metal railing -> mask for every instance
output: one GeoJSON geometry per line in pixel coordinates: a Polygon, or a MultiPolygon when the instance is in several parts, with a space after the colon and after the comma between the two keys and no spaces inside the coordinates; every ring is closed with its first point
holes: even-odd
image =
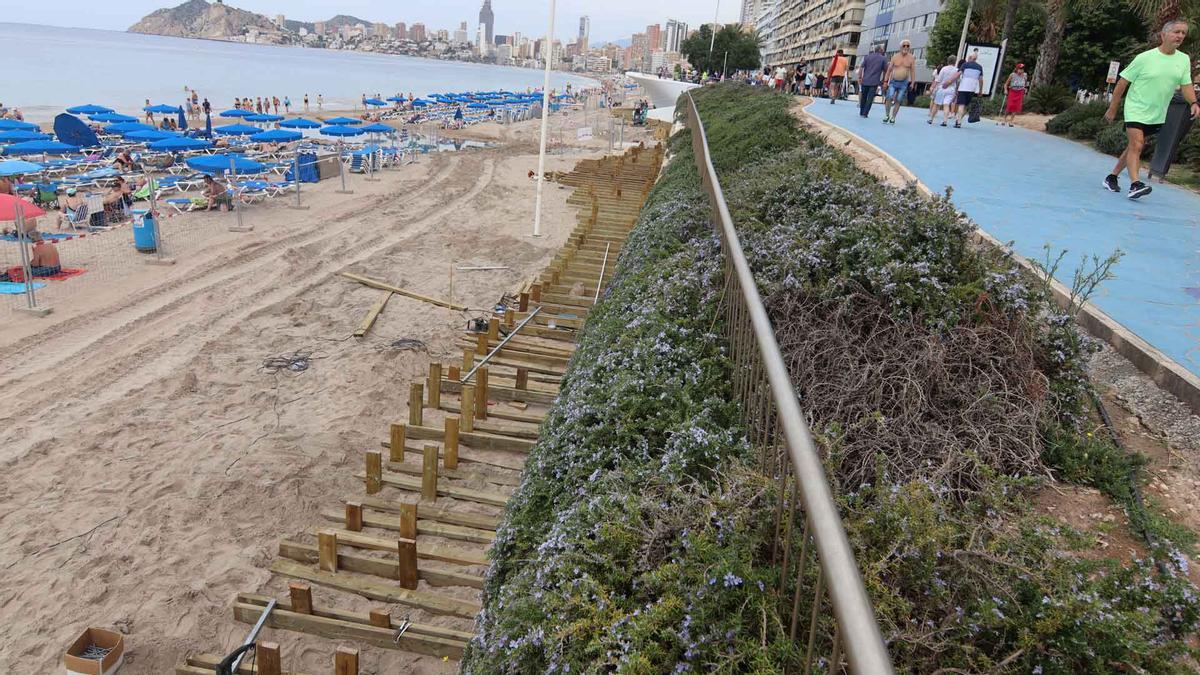
{"type": "Polygon", "coordinates": [[[843,652],[851,674],[888,674],[894,671],[820,458],[796,396],[769,319],[737,235],[710,157],[703,125],[691,94],[685,94],[688,120],[697,167],[712,210],[712,218],[725,258],[725,303],[727,339],[733,364],[734,394],[742,404],[746,427],[764,472],[778,481],[779,497],[775,515],[775,538],[772,548],[773,563],[781,563],[778,592],[784,621],[794,642],[798,638],[803,593],[810,592],[808,624],[801,646],[805,673],[810,671],[818,642],[829,647],[827,673],[842,670],[843,652]],[[832,636],[819,633],[826,593],[832,607],[835,624],[832,636]],[[792,557],[797,517],[803,519],[799,553],[792,557]],[[815,581],[806,589],[811,558],[816,557],[815,581]],[[785,596],[789,577],[795,583],[791,599],[785,596]]]}

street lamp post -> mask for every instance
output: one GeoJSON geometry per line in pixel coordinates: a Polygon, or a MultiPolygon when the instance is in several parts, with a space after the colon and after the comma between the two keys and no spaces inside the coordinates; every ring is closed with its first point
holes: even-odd
{"type": "Polygon", "coordinates": [[[545,160],[548,129],[550,97],[551,63],[553,54],[553,43],[555,8],[556,0],[550,0],[548,28],[546,36],[544,54],[545,64],[542,109],[538,171],[536,187],[535,216],[532,236],[540,237],[542,201],[545,175],[545,160]]]}

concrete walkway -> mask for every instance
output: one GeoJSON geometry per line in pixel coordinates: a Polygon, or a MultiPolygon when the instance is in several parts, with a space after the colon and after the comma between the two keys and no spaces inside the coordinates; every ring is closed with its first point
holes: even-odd
{"type": "Polygon", "coordinates": [[[999,126],[989,119],[955,128],[926,124],[927,111],[909,107],[901,109],[896,125],[883,125],[883,106],[875,104],[868,119],[860,117],[854,100],[832,105],[820,98],[805,111],[864,138],[899,160],[936,193],[952,186],[954,203],[986,232],[1011,246],[1022,256],[1037,261],[1045,260],[1044,246],[1069,251],[1056,277],[1069,287],[1082,256],[1104,258],[1118,248],[1126,254],[1114,270],[1117,278],[1103,284],[1091,301],[1104,312],[1194,374],[1200,373],[1200,195],[1175,186],[1154,184],[1154,192],[1138,201],[1127,200],[1128,176],[1121,176],[1122,194],[1105,191],[1100,184],[1116,160],[1076,142],[1025,129],[999,126]]]}

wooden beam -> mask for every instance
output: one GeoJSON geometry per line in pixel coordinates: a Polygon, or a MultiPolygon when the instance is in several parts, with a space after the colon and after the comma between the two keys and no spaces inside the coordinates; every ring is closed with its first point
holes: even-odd
{"type": "MultiPolygon", "coordinates": [[[[520,477],[491,470],[480,471],[482,465],[475,464],[473,470],[439,468],[438,473],[439,478],[459,480],[480,480],[498,485],[509,487],[517,487],[520,483],[520,477]]],[[[388,462],[386,466],[387,470],[414,476],[424,476],[423,464],[397,463],[388,462]]],[[[444,461],[446,456],[444,449],[441,453],[444,461]]]]}
{"type": "Polygon", "coordinates": [[[416,539],[418,535],[418,509],[417,504],[413,503],[400,503],[399,520],[399,530],[401,538],[416,539]]]}
{"type": "Polygon", "coordinates": [[[372,308],[364,318],[353,334],[356,337],[364,337],[385,307],[394,292],[389,290],[384,293],[380,299],[372,308]]]}
{"type": "MultiPolygon", "coordinates": [[[[540,425],[545,418],[545,414],[524,414],[516,412],[512,412],[501,409],[494,409],[488,412],[490,416],[499,419],[534,425],[540,425]]],[[[454,414],[462,414],[461,408],[453,403],[443,401],[442,405],[440,409],[446,412],[454,414]]]]}
{"type": "Polygon", "coordinates": [[[358,502],[346,502],[345,507],[345,528],[350,531],[357,532],[363,530],[363,515],[362,504],[358,502]]]}
{"type": "Polygon", "coordinates": [[[485,357],[489,350],[488,346],[489,340],[489,335],[485,332],[476,333],[474,354],[485,357]]]}
{"type": "MultiPolygon", "coordinates": [[[[403,585],[404,579],[400,569],[408,562],[403,558],[383,558],[361,555],[343,550],[338,553],[340,570],[371,575],[393,580],[400,580],[403,588],[417,588],[403,585]]],[[[413,574],[435,587],[448,587],[461,586],[479,589],[483,588],[483,577],[475,574],[425,567],[414,567],[413,574]]],[[[403,555],[409,555],[403,549],[403,543],[411,539],[374,537],[346,531],[339,531],[339,541],[343,546],[403,555]]],[[[316,561],[319,554],[317,547],[300,542],[284,540],[279,543],[278,553],[280,557],[312,565],[316,561]]],[[[411,554],[415,556],[413,560],[433,560],[461,565],[465,563],[422,555],[418,546],[411,554]]],[[[449,557],[454,557],[454,551],[449,551],[449,557]]]]}
{"type": "MultiPolygon", "coordinates": [[[[534,446],[534,441],[478,432],[468,432],[460,430],[459,437],[460,443],[479,450],[496,450],[518,452],[527,452],[534,446]]],[[[444,436],[444,430],[431,427],[417,426],[408,428],[407,432],[409,437],[415,440],[424,440],[441,441],[444,436]]]]}
{"type": "Polygon", "coordinates": [[[256,644],[255,661],[258,675],[282,675],[282,670],[279,644],[272,642],[260,642],[256,644]]]}
{"type": "Polygon", "coordinates": [[[374,494],[380,491],[382,487],[382,453],[379,451],[367,451],[365,457],[366,492],[369,494],[374,494]]]}
{"type": "MultiPolygon", "coordinates": [[[[186,657],[186,665],[177,665],[175,671],[176,675],[213,675],[216,668],[225,657],[212,654],[193,654],[186,657]]],[[[257,675],[257,666],[253,663],[254,659],[250,658],[244,658],[237,671],[238,675],[257,675]]],[[[297,671],[283,671],[284,675],[303,675],[297,671]]],[[[259,615],[265,607],[264,605],[258,608],[259,615]]]]}
{"type": "MultiPolygon", "coordinates": [[[[506,455],[484,456],[477,452],[466,449],[470,451],[465,454],[460,442],[459,461],[477,465],[502,468],[514,471],[522,471],[524,467],[524,460],[519,457],[513,457],[506,455]]],[[[411,453],[420,457],[424,449],[411,446],[406,446],[406,458],[411,453]]],[[[386,440],[379,443],[383,449],[390,449],[390,444],[386,440]]]]}
{"type": "Polygon", "coordinates": [[[391,462],[403,462],[405,449],[406,437],[406,427],[402,424],[391,424],[390,429],[389,456],[391,462]]]}
{"type": "Polygon", "coordinates": [[[359,675],[359,650],[354,648],[344,646],[340,646],[336,648],[335,657],[335,675],[359,675]]]}
{"type": "Polygon", "coordinates": [[[423,422],[422,416],[423,406],[423,384],[419,382],[415,382],[410,385],[409,410],[409,424],[413,426],[420,426],[423,422]]]}
{"type": "Polygon", "coordinates": [[[298,578],[323,586],[357,594],[372,600],[403,605],[426,610],[434,614],[456,616],[467,619],[473,619],[481,609],[480,603],[442,597],[439,595],[399,588],[393,584],[348,574],[335,574],[315,569],[308,565],[281,559],[274,562],[270,569],[273,573],[288,577],[298,578]]]}
{"type": "Polygon", "coordinates": [[[461,513],[446,505],[417,505],[411,502],[367,496],[361,499],[365,509],[364,513],[365,523],[368,527],[375,526],[371,522],[370,510],[393,514],[403,513],[410,506],[414,508],[420,520],[440,522],[483,530],[497,530],[501,517],[475,513],[461,513]]]}
{"type": "Polygon", "coordinates": [[[457,311],[467,311],[467,307],[435,298],[419,294],[409,290],[394,286],[385,282],[354,274],[342,271],[341,276],[363,284],[369,286],[401,295],[457,311]]]}
{"type": "Polygon", "coordinates": [[[369,613],[369,620],[371,625],[376,627],[387,628],[391,628],[391,615],[389,610],[381,609],[372,609],[369,613]]]}
{"type": "MultiPolygon", "coordinates": [[[[464,487],[436,484],[436,495],[443,496],[500,507],[505,506],[509,498],[508,494],[478,490],[464,487]]],[[[393,472],[384,472],[382,481],[386,485],[421,494],[422,500],[430,501],[425,494],[426,477],[417,478],[393,472]]]]}
{"type": "Polygon", "coordinates": [[[428,396],[427,406],[434,409],[440,408],[440,385],[442,378],[442,367],[441,363],[435,362],[429,363],[429,374],[427,382],[428,396]]]}
{"type": "Polygon", "coordinates": [[[476,387],[475,414],[476,420],[486,420],[488,408],[488,367],[480,366],[475,373],[476,387]]]}
{"type": "Polygon", "coordinates": [[[444,421],[444,437],[443,441],[444,451],[443,459],[445,468],[452,471],[457,469],[458,463],[459,439],[459,419],[452,417],[446,417],[444,421]]]}
{"type": "Polygon", "coordinates": [[[470,371],[474,364],[474,358],[475,354],[472,348],[464,348],[462,363],[462,372],[465,373],[470,371]]]}
{"type": "Polygon", "coordinates": [[[460,440],[462,433],[469,433],[473,431],[475,402],[475,389],[474,385],[466,385],[456,382],[443,382],[443,387],[448,391],[460,393],[460,404],[461,408],[460,423],[460,440]]]}
{"type": "Polygon", "coordinates": [[[421,496],[423,501],[435,502],[438,494],[438,447],[434,445],[426,445],[424,449],[422,473],[420,485],[421,496]]]}
{"type": "MultiPolygon", "coordinates": [[[[417,533],[422,536],[435,536],[448,539],[488,545],[495,540],[495,529],[476,528],[468,526],[456,525],[421,517],[417,521],[417,533]]],[[[400,532],[400,515],[391,515],[366,511],[364,515],[364,522],[365,526],[400,532]]],[[[340,514],[336,511],[321,511],[322,518],[336,523],[340,523],[340,514]]]]}
{"type": "MultiPolygon", "coordinates": [[[[490,384],[488,394],[490,399],[500,401],[509,401],[518,400],[546,405],[553,404],[557,397],[557,393],[536,390],[532,389],[518,390],[514,388],[490,384]]],[[[442,384],[443,393],[461,393],[459,404],[465,406],[467,397],[465,392],[469,389],[474,397],[474,386],[451,381],[445,379],[442,384]]],[[[465,411],[462,412],[463,427],[462,431],[470,431],[466,426],[467,415],[465,411]]],[[[474,409],[474,401],[471,401],[472,413],[474,409]]]]}
{"type": "Polygon", "coordinates": [[[413,539],[397,539],[398,555],[398,576],[401,588],[416,589],[418,584],[417,552],[416,543],[413,539]]]}
{"type": "Polygon", "coordinates": [[[337,540],[336,534],[330,530],[323,530],[318,533],[318,566],[321,571],[332,573],[336,573],[338,569],[337,540]]]}
{"type": "Polygon", "coordinates": [[[304,614],[313,614],[313,607],[311,589],[309,585],[301,582],[292,582],[288,584],[291,601],[291,605],[296,612],[304,614]]]}
{"type": "Polygon", "coordinates": [[[489,319],[487,335],[488,339],[493,340],[499,339],[499,331],[500,319],[494,316],[489,319]]]}
{"type": "Polygon", "coordinates": [[[528,379],[529,373],[528,368],[520,367],[516,369],[515,387],[513,388],[520,390],[528,390],[528,379]]]}

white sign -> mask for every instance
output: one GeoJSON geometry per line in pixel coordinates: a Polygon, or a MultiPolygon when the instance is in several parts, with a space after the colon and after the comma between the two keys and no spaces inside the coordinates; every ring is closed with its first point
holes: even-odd
{"type": "Polygon", "coordinates": [[[593,138],[593,131],[591,127],[584,127],[577,129],[577,140],[584,140],[593,138]]]}
{"type": "Polygon", "coordinates": [[[1107,79],[1107,83],[1111,84],[1115,84],[1118,80],[1120,68],[1120,62],[1116,61],[1110,61],[1107,79]]]}
{"type": "Polygon", "coordinates": [[[991,96],[996,82],[999,78],[1000,56],[1000,47],[993,45],[975,45],[967,44],[966,55],[975,53],[977,57],[976,61],[983,69],[983,96],[991,96]]]}

